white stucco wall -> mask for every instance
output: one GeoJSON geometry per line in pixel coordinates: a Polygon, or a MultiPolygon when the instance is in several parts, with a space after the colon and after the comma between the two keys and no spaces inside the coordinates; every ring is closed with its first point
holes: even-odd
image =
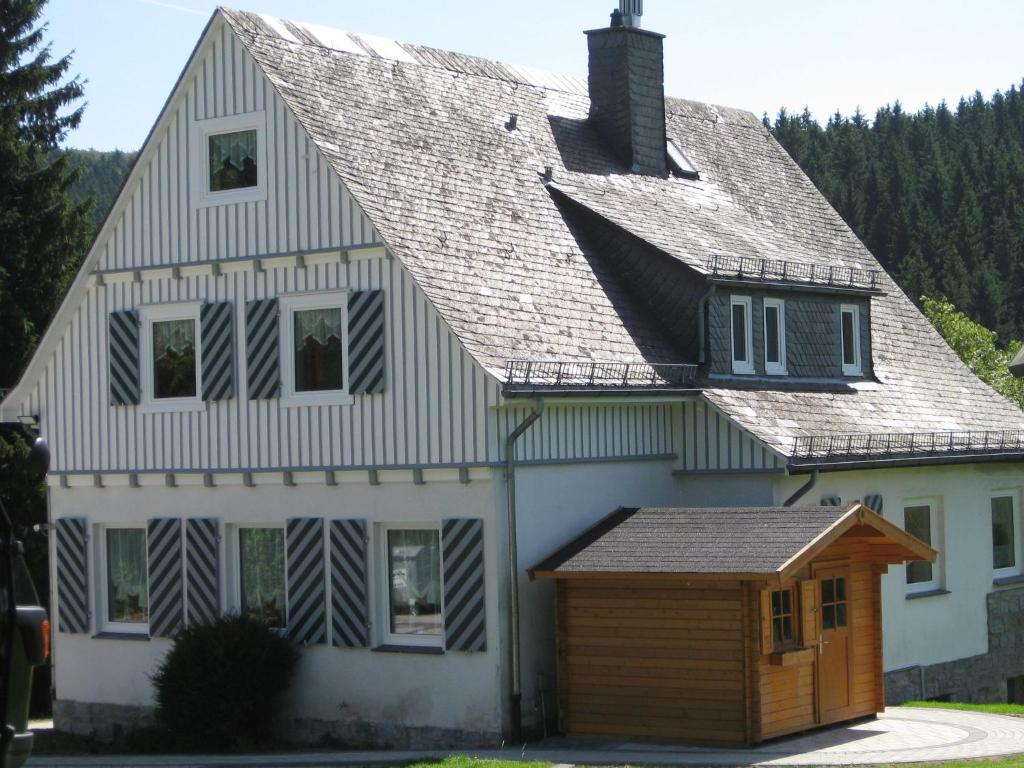
{"type": "MultiPolygon", "coordinates": [[[[338,473],[338,487],[326,487],[322,472],[297,476],[298,487],[284,487],[280,475],[257,476],[257,488],[247,488],[240,483],[208,489],[201,485],[201,477],[179,476],[178,481],[200,483],[176,488],[163,486],[51,489],[52,516],[87,517],[93,540],[99,524],[142,521],[150,517],[218,517],[222,523],[282,523],[288,517],[365,518],[370,528],[371,646],[381,642],[385,581],[372,526],[380,523],[437,522],[449,517],[479,517],[484,519],[486,579],[487,652],[473,654],[447,652],[442,655],[390,653],[319,646],[305,648],[287,704],[289,716],[330,721],[358,721],[456,729],[497,734],[501,730],[503,701],[499,693],[502,664],[498,564],[504,563],[504,517],[496,515],[490,470],[472,470],[469,484],[459,484],[457,472],[437,470],[424,472],[425,485],[414,485],[411,472],[380,472],[380,486],[369,486],[366,473],[338,473]]],[[[56,633],[55,643],[57,699],[82,702],[151,705],[153,693],[148,677],[169,648],[170,640],[118,640],[56,633]]],[[[226,541],[222,541],[221,593],[224,607],[231,608],[227,561],[224,556],[226,541]]],[[[95,570],[96,556],[90,556],[90,570],[95,570]]],[[[91,573],[90,582],[95,591],[96,573],[91,573]]]]}
{"type": "MultiPolygon", "coordinates": [[[[817,485],[797,504],[814,506],[825,496],[839,495],[845,503],[875,492],[883,496],[884,517],[903,527],[903,506],[929,499],[937,501],[942,511],[941,539],[932,543],[940,552],[941,586],[950,593],[907,600],[905,565],[893,565],[882,579],[884,643],[884,664],[887,671],[917,665],[939,663],[988,652],[986,594],[1001,587],[993,586],[991,513],[990,498],[993,491],[1020,491],[1024,484],[1024,464],[1014,463],[980,464],[822,473],[817,485]]],[[[804,475],[781,478],[776,485],[776,503],[781,503],[808,478],[804,475]]]]}
{"type": "Polygon", "coordinates": [[[679,504],[677,490],[672,478],[670,461],[614,462],[584,465],[522,466],[516,469],[517,491],[522,659],[523,717],[526,722],[539,722],[541,701],[538,695],[538,675],[542,675],[547,694],[544,698],[548,718],[553,717],[556,705],[555,584],[550,580],[527,581],[526,571],[586,529],[621,506],[660,505],[679,504]]]}

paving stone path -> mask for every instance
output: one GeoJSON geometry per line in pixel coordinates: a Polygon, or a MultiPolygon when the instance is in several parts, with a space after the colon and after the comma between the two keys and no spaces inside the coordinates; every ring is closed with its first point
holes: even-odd
{"type": "MultiPolygon", "coordinates": [[[[1024,718],[959,711],[892,707],[874,720],[821,730],[748,749],[718,749],[557,738],[521,749],[479,750],[468,753],[485,758],[539,760],[567,766],[576,765],[739,766],[823,766],[913,763],[1024,754],[1024,718]]],[[[143,756],[31,757],[28,766],[59,768],[87,768],[139,766],[212,767],[227,766],[277,766],[322,768],[400,764],[441,757],[452,753],[433,750],[319,753],[241,756],[143,756]]]]}

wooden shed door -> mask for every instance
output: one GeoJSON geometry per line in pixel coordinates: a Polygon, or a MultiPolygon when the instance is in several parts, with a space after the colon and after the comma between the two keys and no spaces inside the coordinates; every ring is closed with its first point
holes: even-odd
{"type": "Polygon", "coordinates": [[[849,607],[850,591],[849,570],[844,567],[816,570],[815,576],[820,580],[821,588],[820,632],[818,648],[819,652],[819,666],[818,683],[820,723],[829,723],[848,718],[852,710],[852,650],[851,619],[849,607]]]}

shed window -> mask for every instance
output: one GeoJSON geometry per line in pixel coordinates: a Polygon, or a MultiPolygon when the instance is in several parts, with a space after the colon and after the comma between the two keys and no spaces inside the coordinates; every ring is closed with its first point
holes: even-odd
{"type": "Polygon", "coordinates": [[[859,323],[859,308],[855,305],[841,305],[841,312],[842,371],[844,375],[862,375],[859,323]]]}
{"type": "Polygon", "coordinates": [[[747,296],[732,296],[730,300],[731,326],[732,369],[734,373],[748,374],[754,372],[752,348],[751,317],[751,298],[747,296]]]}
{"type": "Polygon", "coordinates": [[[795,597],[793,588],[781,590],[771,592],[771,612],[773,645],[776,650],[792,644],[795,640],[795,621],[794,617],[795,597]]]}
{"type": "Polygon", "coordinates": [[[837,577],[832,579],[822,579],[821,584],[822,629],[836,629],[846,627],[848,623],[848,602],[846,577],[837,577]]]}
{"type": "Polygon", "coordinates": [[[443,634],[442,611],[441,555],[439,530],[435,528],[390,528],[385,530],[385,542],[389,589],[387,597],[389,641],[405,644],[439,645],[443,634]]]}
{"type": "Polygon", "coordinates": [[[240,612],[273,628],[282,628],[286,626],[285,555],[284,530],[279,527],[239,527],[237,533],[239,604],[240,612]]]}
{"type": "Polygon", "coordinates": [[[216,134],[208,136],[209,188],[211,192],[217,192],[254,187],[258,185],[257,142],[257,131],[253,129],[226,133],[216,134]]]}
{"type": "Polygon", "coordinates": [[[764,299],[764,306],[765,373],[770,374],[786,374],[785,328],[785,305],[783,300],[777,299],[764,299]]]}

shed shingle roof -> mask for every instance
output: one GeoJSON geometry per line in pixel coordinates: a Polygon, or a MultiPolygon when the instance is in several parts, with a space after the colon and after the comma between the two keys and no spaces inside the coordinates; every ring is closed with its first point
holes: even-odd
{"type": "MultiPolygon", "coordinates": [[[[589,103],[582,81],[429,48],[346,36],[334,51],[304,27],[238,11],[220,11],[399,258],[470,353],[499,379],[510,359],[639,361],[670,358],[672,344],[660,344],[656,332],[636,334],[609,282],[586,257],[541,177],[549,165],[559,191],[699,271],[716,254],[777,258],[880,270],[877,262],[755,116],[748,112],[671,98],[666,101],[667,130],[701,171],[699,181],[629,175],[587,122],[589,103]],[[517,129],[506,127],[512,113],[517,114],[517,129]]],[[[1024,428],[1022,412],[973,376],[888,276],[883,278],[884,295],[871,299],[875,385],[839,392],[739,388],[711,383],[704,395],[748,431],[780,452],[791,454],[795,436],[810,434],[1024,428]]]]}
{"type": "Polygon", "coordinates": [[[621,508],[532,569],[537,572],[584,573],[769,574],[775,572],[810,542],[846,515],[850,507],[828,507],[694,508],[621,508]]]}

